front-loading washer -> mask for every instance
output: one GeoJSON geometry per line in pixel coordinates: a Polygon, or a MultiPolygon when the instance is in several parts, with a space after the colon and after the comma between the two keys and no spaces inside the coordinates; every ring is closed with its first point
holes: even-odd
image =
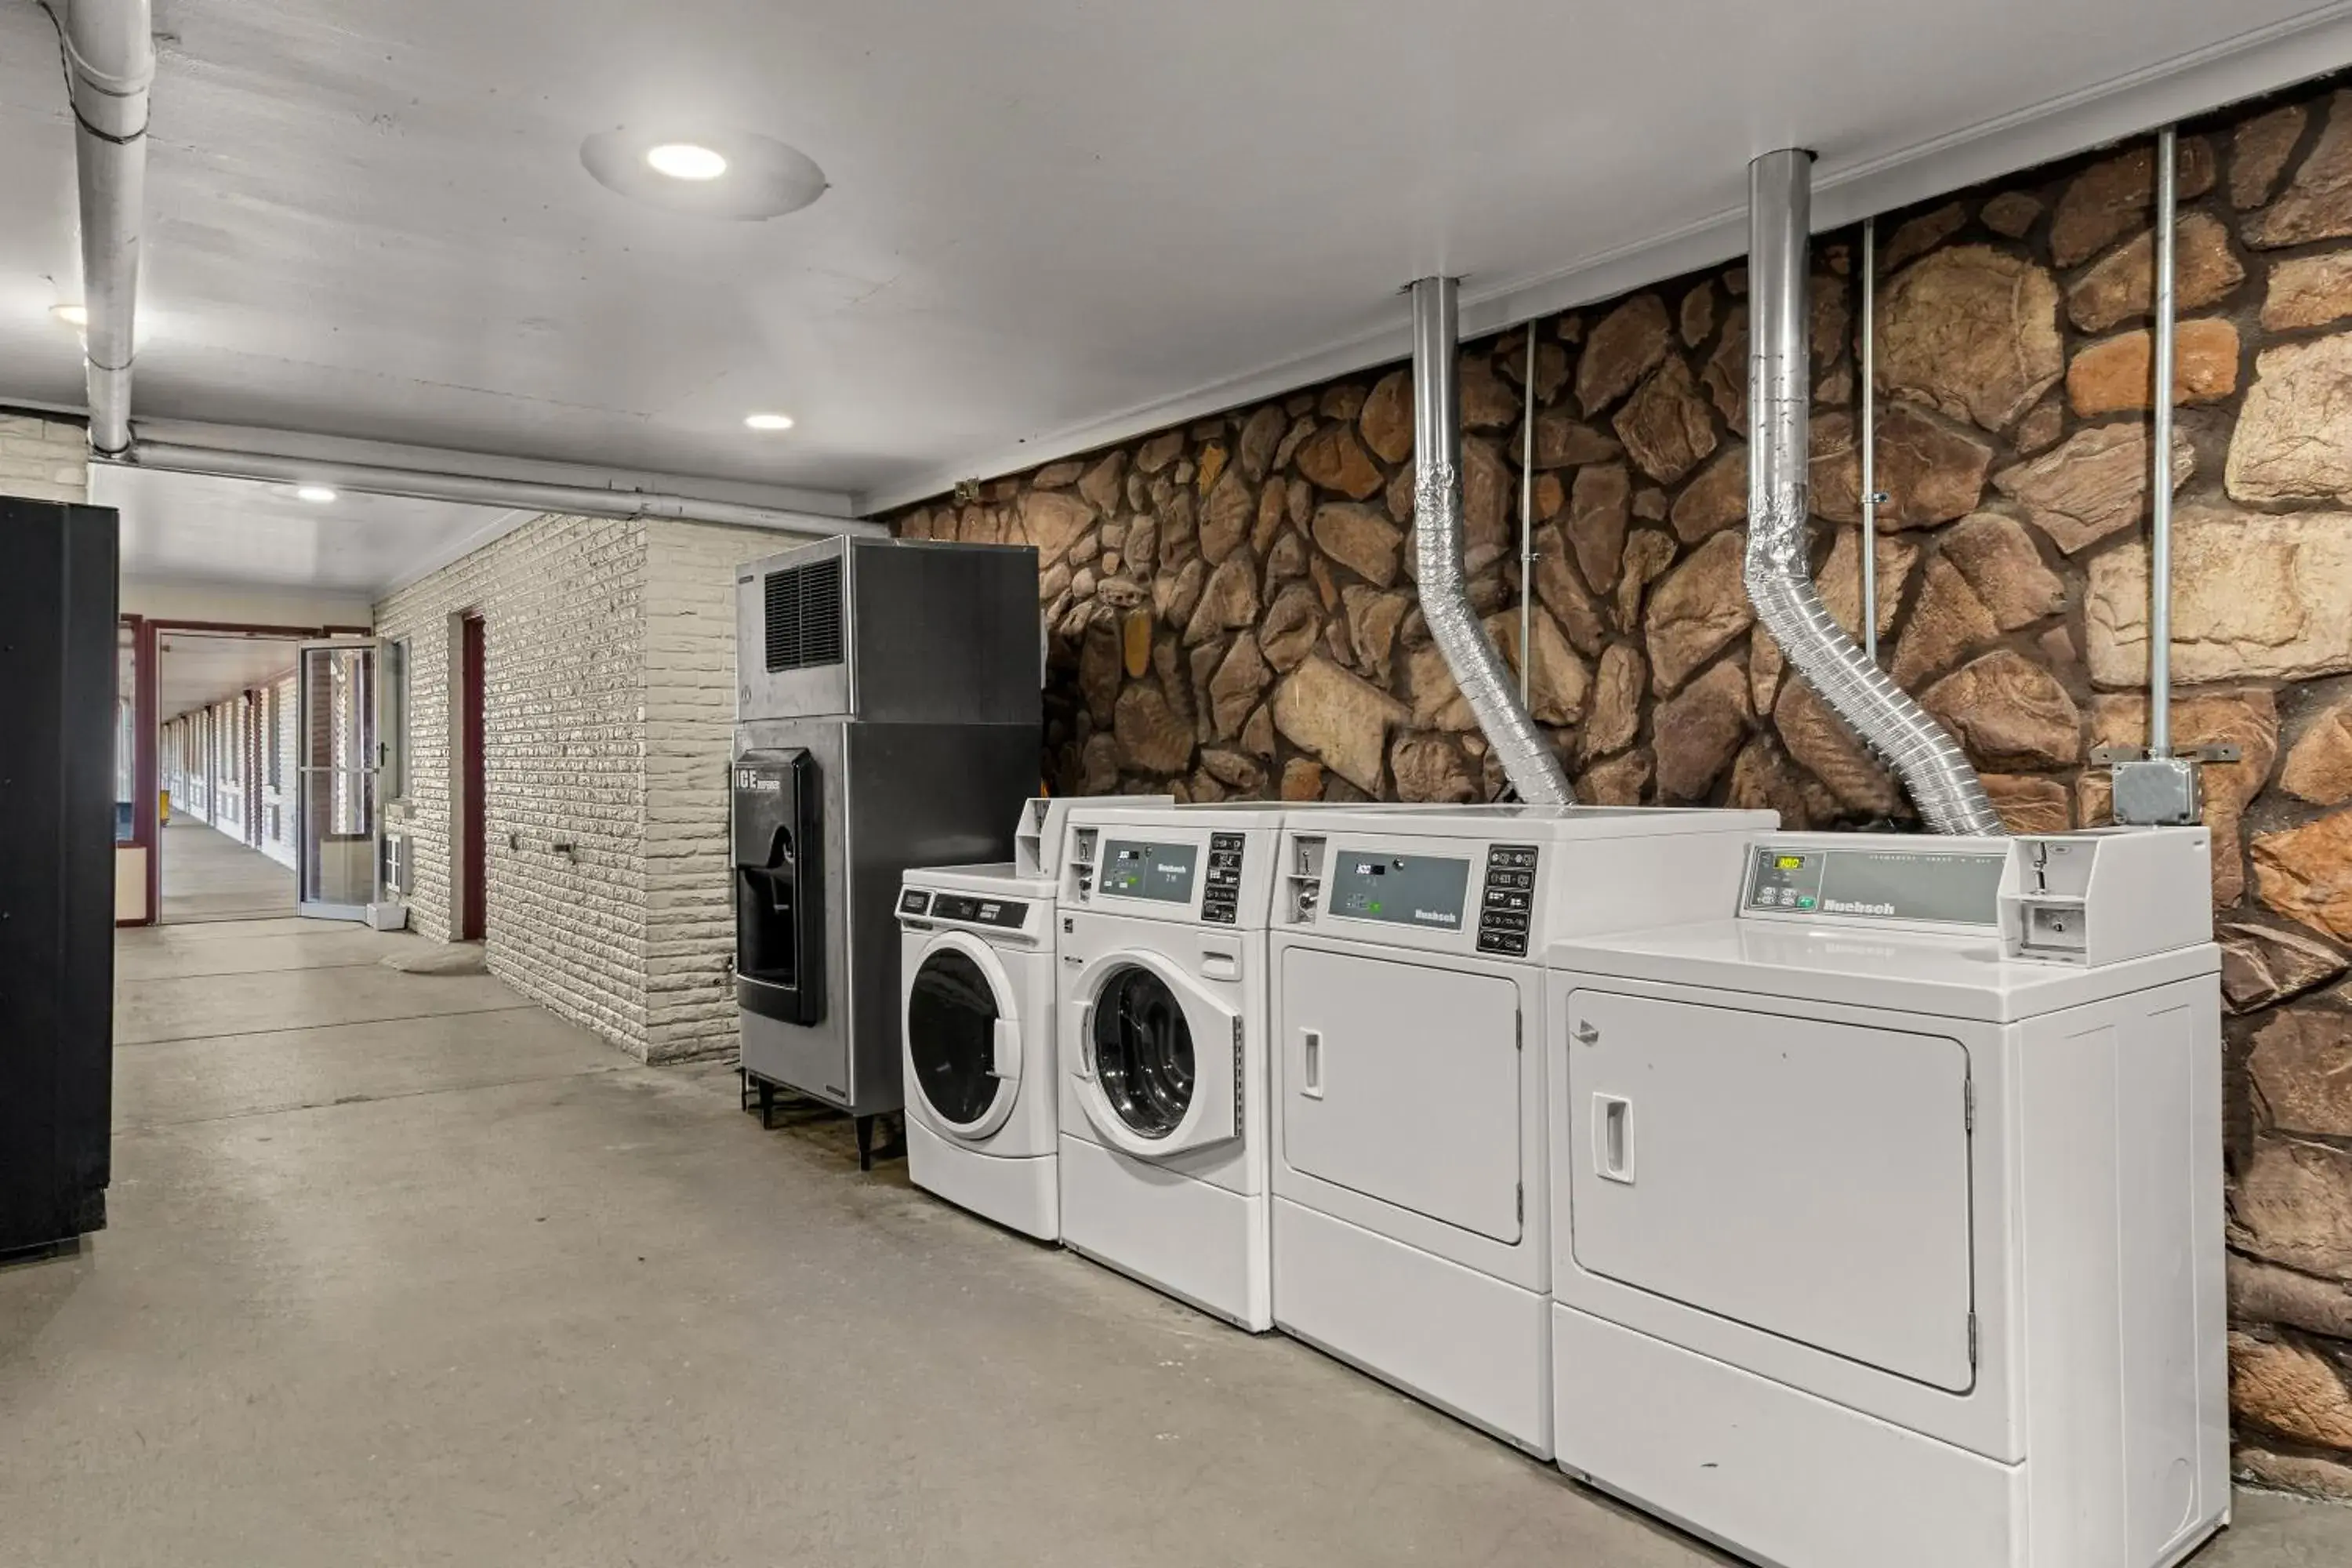
{"type": "Polygon", "coordinates": [[[2163,827],[1998,838],[1785,834],[1749,845],[1738,896],[1711,921],[1556,942],[1549,948],[1555,1418],[1562,1468],[1759,1563],[1808,1568],[2164,1568],[2226,1522],[2229,1506],[2218,956],[2210,915],[2210,833],[2163,827]]]}
{"type": "Polygon", "coordinates": [[[1552,1455],[1548,1294],[1551,1281],[1545,1127],[1544,944],[1559,937],[1696,917],[1731,901],[1748,839],[1778,825],[1771,812],[1497,805],[1298,814],[1283,831],[1270,937],[1273,1089],[1270,1125],[1274,1316],[1276,1327],[1541,1458],[1552,1455]]]}
{"type": "Polygon", "coordinates": [[[912,869],[904,875],[900,897],[903,1069],[906,1086],[908,1174],[916,1185],[1005,1226],[1042,1240],[1058,1240],[1057,1108],[1053,1079],[1055,886],[1051,880],[1023,877],[1009,864],[912,869]]]}
{"type": "Polygon", "coordinates": [[[1063,1242],[1077,1252],[1254,1332],[1272,1327],[1266,1200],[1266,919],[1281,813],[1277,808],[1144,808],[1074,802],[1066,826],[1058,914],[1059,1183],[1063,1242]]]}
{"type": "Polygon", "coordinates": [[[1059,1240],[1057,1054],[1054,1029],[1056,874],[1069,799],[1037,797],[1025,804],[1014,834],[1014,862],[913,869],[904,876],[899,900],[902,1047],[909,1177],[917,1186],[1010,1228],[1042,1240],[1059,1240]]]}

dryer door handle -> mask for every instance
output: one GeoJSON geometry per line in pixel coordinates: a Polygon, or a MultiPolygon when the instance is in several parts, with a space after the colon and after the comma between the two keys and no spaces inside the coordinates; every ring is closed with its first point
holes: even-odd
{"type": "Polygon", "coordinates": [[[1318,1029],[1301,1029],[1303,1054],[1299,1093],[1305,1097],[1317,1100],[1324,1099],[1323,1074],[1324,1037],[1318,1029]]]}
{"type": "Polygon", "coordinates": [[[1604,1179],[1629,1185],[1634,1183],[1634,1155],[1633,1110],[1630,1100],[1622,1096],[1596,1093],[1592,1098],[1592,1145],[1595,1173],[1604,1179]]]}
{"type": "Polygon", "coordinates": [[[992,1076],[1000,1080],[1017,1082],[1021,1076],[1022,1042],[1019,1026],[1013,1021],[1000,1018],[993,1024],[992,1076]]]}
{"type": "Polygon", "coordinates": [[[1076,1011],[1075,1025],[1078,1046],[1076,1075],[1082,1080],[1091,1081],[1095,1076],[1095,1058],[1093,1035],[1091,1026],[1095,1004],[1091,999],[1078,1003],[1076,1011]]]}

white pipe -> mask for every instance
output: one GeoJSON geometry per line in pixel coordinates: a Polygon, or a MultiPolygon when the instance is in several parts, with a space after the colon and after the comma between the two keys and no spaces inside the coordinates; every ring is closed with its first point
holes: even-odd
{"type": "Polygon", "coordinates": [[[887,526],[877,521],[828,517],[773,508],[659,492],[511,480],[441,471],[297,458],[281,456],[142,440],[113,462],[125,467],[202,476],[320,485],[352,492],[601,518],[680,520],[775,530],[822,537],[847,534],[887,538],[887,526]]]}
{"type": "Polygon", "coordinates": [[[2170,756],[2172,532],[2171,459],[2175,365],[2175,229],[2177,201],[2176,130],[2168,126],[2158,133],[2157,153],[2154,307],[2149,651],[2150,668],[2148,757],[2159,759],[2170,756]]]}
{"type": "Polygon", "coordinates": [[[1921,815],[1938,834],[1984,835],[2006,831],[1973,767],[1950,736],[1874,663],[1828,612],[1811,578],[1809,558],[1810,335],[1808,285],[1811,153],[1792,149],[1764,154],[1750,165],[1749,530],[1743,576],[1759,621],[1823,701],[1868,747],[1899,774],[1921,815]]]}
{"type": "MultiPolygon", "coordinates": [[[[1459,464],[1462,444],[1458,379],[1458,279],[1430,276],[1412,282],[1416,559],[1421,605],[1429,631],[1520,800],[1530,805],[1570,805],[1575,800],[1557,755],[1510,685],[1508,673],[1469,601],[1465,577],[1465,551],[1459,464]]],[[[1523,663],[1531,665],[1533,649],[1523,649],[1523,663]]]]}
{"type": "Polygon", "coordinates": [[[90,446],[100,455],[120,454],[130,443],[129,416],[135,343],[135,306],[141,262],[150,90],[154,72],[150,0],[64,0],[64,16],[49,11],[58,31],[77,127],[77,160],[83,279],[84,333],[90,446]]]}
{"type": "Polygon", "coordinates": [[[1877,606],[1878,601],[1875,562],[1875,517],[1878,501],[1875,474],[1874,337],[1874,217],[1865,218],[1862,230],[1860,366],[1861,532],[1859,543],[1862,642],[1864,651],[1874,664],[1878,661],[1877,606]]]}

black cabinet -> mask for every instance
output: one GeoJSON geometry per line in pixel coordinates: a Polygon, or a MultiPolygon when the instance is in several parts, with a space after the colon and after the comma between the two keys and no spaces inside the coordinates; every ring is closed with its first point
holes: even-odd
{"type": "Polygon", "coordinates": [[[111,1015],[113,970],[114,709],[117,671],[117,514],[107,509],[0,499],[0,538],[10,569],[0,574],[0,1254],[65,1240],[103,1226],[110,1164],[111,1015]]]}

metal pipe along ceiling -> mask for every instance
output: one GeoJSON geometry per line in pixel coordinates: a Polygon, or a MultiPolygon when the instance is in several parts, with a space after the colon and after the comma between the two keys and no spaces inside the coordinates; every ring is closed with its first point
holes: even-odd
{"type": "MultiPolygon", "coordinates": [[[[1801,149],[1764,154],[1750,164],[1749,530],[1745,563],[1745,584],[1759,620],[1797,671],[1868,747],[1898,773],[1927,825],[1944,834],[2000,834],[2006,831],[1972,766],[1948,734],[1885,675],[1829,614],[1811,578],[1808,556],[1810,399],[1808,268],[1811,154],[1801,149]]],[[[1875,539],[1864,538],[1860,548],[1874,552],[1875,539]]]]}
{"type": "Polygon", "coordinates": [[[119,454],[128,447],[136,295],[140,270],[150,89],[154,69],[150,0],[61,0],[63,15],[46,5],[58,26],[77,128],[77,157],[85,312],[86,395],[90,413],[89,443],[99,454],[119,454]]]}
{"type": "Polygon", "coordinates": [[[630,520],[677,520],[775,530],[821,538],[845,534],[887,538],[888,527],[879,521],[819,516],[762,506],[650,491],[545,483],[377,465],[322,461],[140,439],[120,461],[124,466],[169,472],[275,482],[321,484],[350,493],[409,498],[569,515],[630,520]]]}
{"type": "MultiPolygon", "coordinates": [[[[1557,756],[1512,688],[1509,673],[1471,606],[1465,580],[1465,542],[1460,471],[1461,429],[1457,373],[1458,279],[1433,276],[1412,284],[1417,567],[1421,607],[1431,634],[1520,799],[1534,805],[1570,805],[1574,797],[1557,756]]],[[[1523,647],[1522,658],[1531,664],[1532,649],[1523,647]]]]}

